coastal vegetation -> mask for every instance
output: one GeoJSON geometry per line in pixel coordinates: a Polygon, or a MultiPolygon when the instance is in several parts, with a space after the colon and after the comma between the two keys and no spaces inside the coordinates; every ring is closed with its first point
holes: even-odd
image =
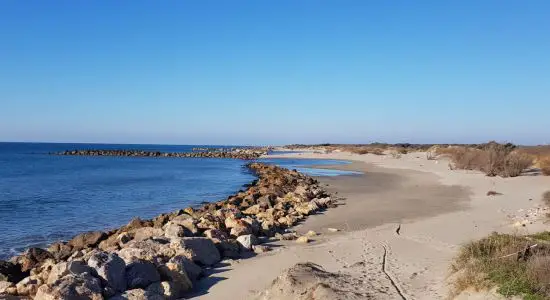
{"type": "Polygon", "coordinates": [[[468,289],[484,290],[496,287],[497,292],[507,297],[518,296],[524,299],[534,300],[550,298],[550,232],[546,231],[537,234],[521,236],[515,235],[494,233],[487,237],[467,244],[462,247],[452,266],[455,277],[453,295],[457,295],[468,289]]]}
{"type": "Polygon", "coordinates": [[[483,144],[416,144],[402,143],[392,144],[382,143],[360,144],[328,144],[304,145],[300,144],[286,146],[287,148],[299,150],[308,149],[324,150],[326,152],[340,151],[363,155],[367,154],[382,155],[388,154],[395,158],[399,158],[403,154],[418,152],[426,152],[426,160],[435,160],[439,157],[447,157],[451,162],[452,169],[475,170],[480,171],[489,176],[514,177],[520,176],[526,171],[538,169],[542,175],[550,175],[550,146],[546,145],[536,146],[523,146],[510,143],[499,143],[491,141],[483,144]]]}
{"type": "Polygon", "coordinates": [[[533,164],[533,157],[527,154],[516,150],[516,146],[511,144],[488,143],[482,147],[477,148],[469,147],[457,147],[439,148],[439,153],[450,157],[452,169],[478,170],[484,173],[488,176],[515,177],[520,176],[523,172],[533,164]]]}

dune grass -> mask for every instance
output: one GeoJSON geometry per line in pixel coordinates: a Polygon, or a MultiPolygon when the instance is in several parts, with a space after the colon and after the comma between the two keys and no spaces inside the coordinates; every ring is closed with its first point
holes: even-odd
{"type": "Polygon", "coordinates": [[[550,156],[546,156],[548,157],[543,157],[538,160],[538,164],[541,171],[543,175],[550,176],[550,156]]]}
{"type": "Polygon", "coordinates": [[[490,142],[480,147],[451,147],[438,149],[438,154],[448,156],[451,160],[454,169],[477,170],[482,172],[489,176],[513,177],[520,176],[524,170],[530,167],[533,163],[533,156],[517,151],[513,145],[509,144],[499,144],[494,142],[490,142]]]}
{"type": "Polygon", "coordinates": [[[522,236],[494,233],[487,237],[467,244],[462,247],[452,266],[455,276],[453,296],[467,289],[484,290],[497,286],[497,292],[507,297],[516,296],[531,300],[550,299],[550,232],[545,231],[534,235],[522,236]]]}

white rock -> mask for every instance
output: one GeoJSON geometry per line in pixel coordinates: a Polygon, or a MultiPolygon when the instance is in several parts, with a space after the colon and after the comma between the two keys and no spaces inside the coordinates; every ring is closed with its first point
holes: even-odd
{"type": "Polygon", "coordinates": [[[258,240],[255,235],[249,234],[247,235],[242,235],[237,237],[237,242],[244,248],[248,250],[252,250],[252,246],[256,245],[258,244],[258,240]]]}

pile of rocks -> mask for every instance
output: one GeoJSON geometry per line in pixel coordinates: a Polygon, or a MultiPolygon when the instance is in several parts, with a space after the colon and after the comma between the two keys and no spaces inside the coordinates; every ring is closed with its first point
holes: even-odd
{"type": "Polygon", "coordinates": [[[207,204],[198,209],[188,208],[171,213],[160,215],[151,220],[135,219],[123,227],[107,232],[89,232],[81,234],[66,242],[53,243],[48,249],[32,248],[8,261],[0,261],[0,294],[17,299],[148,299],[179,299],[192,289],[194,283],[210,268],[225,258],[236,259],[254,252],[263,252],[269,250],[267,246],[259,244],[268,238],[277,236],[281,239],[297,239],[298,235],[286,233],[287,228],[295,224],[309,215],[333,205],[333,200],[314,179],[297,172],[270,165],[252,163],[247,166],[259,176],[245,191],[241,191],[225,200],[207,204]]]}
{"type": "Polygon", "coordinates": [[[229,151],[220,151],[216,150],[195,152],[164,152],[154,151],[132,150],[119,150],[115,149],[111,150],[100,149],[82,150],[68,150],[61,152],[53,153],[57,155],[72,156],[117,156],[140,157],[166,157],[189,158],[227,158],[249,160],[256,159],[268,153],[267,150],[253,148],[255,149],[236,149],[229,151]]]}

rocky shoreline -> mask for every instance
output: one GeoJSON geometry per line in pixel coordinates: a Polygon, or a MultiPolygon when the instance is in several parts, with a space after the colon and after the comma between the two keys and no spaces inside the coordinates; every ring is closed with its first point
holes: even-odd
{"type": "Polygon", "coordinates": [[[187,158],[225,158],[249,160],[257,159],[264,155],[268,154],[269,148],[234,148],[226,150],[220,149],[214,149],[200,148],[200,151],[195,150],[192,152],[165,152],[155,151],[133,150],[109,149],[97,149],[75,150],[68,150],[61,152],[53,153],[54,155],[71,156],[114,156],[137,157],[164,157],[187,158]]]}
{"type": "Polygon", "coordinates": [[[309,215],[335,205],[330,195],[312,178],[296,171],[259,163],[251,163],[247,166],[259,177],[244,190],[224,200],[207,204],[197,209],[190,207],[174,212],[160,215],[150,220],[134,219],[123,227],[106,232],[97,231],[80,234],[69,241],[53,243],[48,249],[30,248],[26,252],[7,261],[0,261],[0,299],[36,299],[41,300],[64,299],[180,299],[192,290],[194,283],[224,259],[236,259],[271,250],[262,243],[272,238],[308,242],[307,236],[300,236],[288,229],[309,215]]]}

